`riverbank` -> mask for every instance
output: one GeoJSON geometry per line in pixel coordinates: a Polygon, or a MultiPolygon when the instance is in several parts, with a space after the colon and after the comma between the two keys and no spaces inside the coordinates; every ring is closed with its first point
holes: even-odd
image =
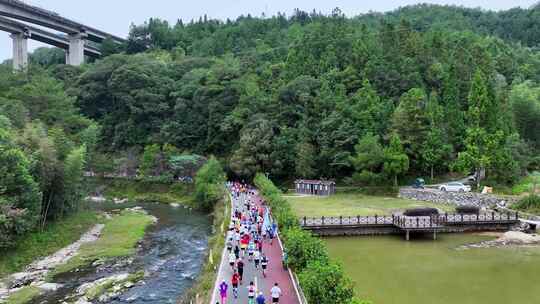
{"type": "Polygon", "coordinates": [[[29,264],[35,260],[53,253],[69,245],[76,241],[87,231],[94,225],[100,221],[100,217],[97,212],[85,210],[75,213],[50,223],[46,225],[44,230],[32,232],[19,239],[16,246],[8,250],[0,252],[0,278],[4,277],[12,273],[20,271],[29,264]]]}
{"type": "Polygon", "coordinates": [[[157,202],[171,204],[183,204],[194,208],[195,202],[193,195],[193,185],[177,182],[173,182],[169,183],[154,181],[136,180],[120,178],[109,178],[87,177],[88,186],[93,197],[102,197],[108,200],[119,202],[157,202]]]}
{"type": "Polygon", "coordinates": [[[93,228],[89,230],[77,241],[59,250],[51,255],[36,261],[26,267],[24,272],[15,273],[3,279],[3,286],[0,296],[10,303],[25,303],[49,291],[55,291],[63,286],[55,282],[56,276],[70,272],[76,272],[90,265],[103,264],[113,259],[134,255],[136,243],[142,238],[147,227],[155,222],[155,218],[138,209],[120,211],[117,215],[99,218],[100,224],[96,224],[93,228]]]}
{"type": "Polygon", "coordinates": [[[142,239],[148,226],[158,221],[155,217],[149,215],[138,208],[122,210],[118,215],[106,220],[100,237],[94,242],[88,243],[83,245],[75,256],[65,263],[54,268],[50,275],[51,279],[60,274],[76,270],[92,264],[102,264],[109,260],[116,258],[130,256],[135,253],[135,246],[138,241],[142,239]]]}

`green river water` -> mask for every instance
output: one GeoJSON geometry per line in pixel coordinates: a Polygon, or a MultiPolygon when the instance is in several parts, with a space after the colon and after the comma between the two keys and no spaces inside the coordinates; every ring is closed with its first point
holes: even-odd
{"type": "Polygon", "coordinates": [[[456,249],[459,245],[477,242],[491,238],[485,236],[470,234],[440,234],[436,242],[427,238],[416,238],[407,243],[401,236],[350,237],[324,238],[332,257],[342,262],[348,275],[354,280],[356,294],[361,298],[371,300],[376,304],[529,304],[540,303],[540,248],[498,248],[456,249]]]}

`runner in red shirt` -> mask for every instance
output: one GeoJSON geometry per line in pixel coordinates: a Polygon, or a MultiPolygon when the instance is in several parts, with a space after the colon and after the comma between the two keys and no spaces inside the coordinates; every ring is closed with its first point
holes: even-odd
{"type": "Polygon", "coordinates": [[[232,277],[231,280],[231,282],[233,290],[233,294],[235,298],[238,298],[238,288],[239,280],[240,280],[238,272],[235,272],[232,277]]]}

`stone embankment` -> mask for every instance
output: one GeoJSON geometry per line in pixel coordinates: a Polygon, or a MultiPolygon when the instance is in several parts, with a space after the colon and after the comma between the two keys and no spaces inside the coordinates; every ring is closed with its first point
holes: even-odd
{"type": "Polygon", "coordinates": [[[489,194],[483,194],[472,192],[445,192],[434,189],[415,189],[408,187],[406,188],[401,188],[398,196],[402,198],[423,201],[427,201],[435,203],[461,206],[462,205],[475,206],[486,209],[498,206],[506,206],[514,203],[517,199],[506,197],[501,197],[489,194]]]}

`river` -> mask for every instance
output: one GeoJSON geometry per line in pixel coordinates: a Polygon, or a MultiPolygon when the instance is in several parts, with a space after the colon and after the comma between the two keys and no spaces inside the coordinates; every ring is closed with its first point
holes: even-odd
{"type": "Polygon", "coordinates": [[[56,283],[62,283],[64,287],[55,292],[48,293],[36,299],[31,303],[61,303],[64,298],[72,293],[82,284],[119,273],[145,271],[146,275],[142,282],[129,289],[118,297],[107,303],[174,303],[189,288],[193,285],[205,261],[208,239],[211,232],[211,220],[208,215],[181,207],[173,208],[167,204],[153,203],[140,203],[116,205],[104,204],[99,207],[107,212],[113,209],[141,206],[152,215],[158,218],[158,223],[148,229],[132,263],[120,263],[90,268],[83,271],[65,274],[54,279],[56,283]]]}
{"type": "Polygon", "coordinates": [[[540,265],[540,247],[486,248],[457,249],[460,245],[474,243],[491,238],[483,235],[473,234],[440,234],[437,241],[433,241],[429,237],[404,241],[402,236],[350,237],[325,238],[331,256],[343,263],[345,271],[354,281],[356,294],[361,298],[371,300],[377,304],[390,304],[394,303],[405,304],[474,304],[483,303],[496,304],[519,303],[540,303],[539,281],[540,265]]]}

